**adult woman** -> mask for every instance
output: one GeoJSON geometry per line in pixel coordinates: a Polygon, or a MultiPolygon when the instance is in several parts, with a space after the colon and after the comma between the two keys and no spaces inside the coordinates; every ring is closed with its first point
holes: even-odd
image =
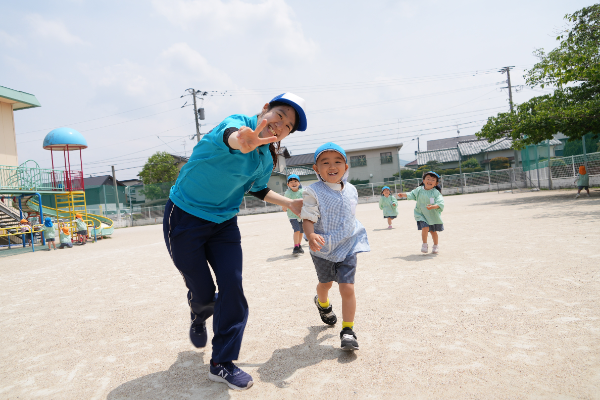
{"type": "Polygon", "coordinates": [[[307,125],[303,99],[291,93],[284,93],[265,104],[260,114],[250,117],[239,114],[228,117],[203,138],[195,147],[191,157],[181,170],[177,182],[172,188],[163,223],[165,241],[175,265],[181,273],[188,289],[188,301],[191,311],[190,339],[196,347],[205,347],[207,340],[205,321],[213,314],[213,350],[210,365],[209,378],[226,384],[233,389],[242,390],[253,386],[252,378],[232,363],[238,356],[248,315],[248,306],[242,289],[242,252],[236,214],[246,192],[266,201],[286,207],[299,215],[302,207],[302,199],[292,200],[268,190],[267,183],[277,159],[275,142],[279,142],[295,130],[304,131],[307,125]],[[219,294],[215,296],[215,287],[208,264],[216,276],[219,294]]]}

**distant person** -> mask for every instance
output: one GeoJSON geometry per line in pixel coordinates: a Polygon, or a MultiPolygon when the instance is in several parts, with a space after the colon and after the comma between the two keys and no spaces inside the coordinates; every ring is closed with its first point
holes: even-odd
{"type": "Polygon", "coordinates": [[[71,239],[71,236],[67,227],[63,226],[60,231],[59,233],[60,243],[59,249],[68,248],[72,248],[73,246],[71,239]]]}
{"type": "Polygon", "coordinates": [[[22,239],[23,243],[29,246],[31,246],[31,235],[32,227],[27,219],[22,219],[20,222],[19,229],[22,234],[22,239]]]}
{"type": "Polygon", "coordinates": [[[51,251],[51,243],[52,245],[55,251],[56,250],[55,241],[56,232],[55,229],[54,225],[50,217],[46,217],[44,220],[43,232],[45,240],[48,246],[48,251],[51,251]]]}
{"type": "Polygon", "coordinates": [[[579,167],[579,174],[578,179],[574,182],[576,183],[578,187],[578,191],[575,197],[575,198],[579,198],[580,197],[580,193],[582,189],[585,189],[587,193],[587,196],[590,197],[589,184],[589,176],[584,165],[583,165],[579,167]]]}
{"type": "Polygon", "coordinates": [[[398,197],[405,197],[409,200],[416,200],[414,215],[418,229],[422,231],[422,242],[421,253],[428,253],[428,232],[432,235],[433,243],[432,254],[439,254],[439,242],[438,233],[444,230],[443,222],[441,218],[441,213],[444,208],[444,201],[439,184],[440,176],[431,170],[423,175],[423,180],[420,186],[408,193],[399,193],[398,197]]]}
{"type": "Polygon", "coordinates": [[[359,346],[354,329],[354,320],[356,309],[356,301],[354,285],[357,265],[357,253],[370,251],[366,230],[355,217],[358,195],[356,188],[347,182],[348,172],[347,155],[341,147],[333,143],[326,143],[315,151],[313,168],[319,180],[305,189],[303,195],[304,204],[301,215],[305,232],[309,241],[309,245],[318,280],[314,301],[323,322],[329,325],[336,325],[337,319],[328,295],[334,281],[337,282],[342,300],[342,329],[340,333],[341,345],[342,350],[358,350],[359,346]]]}
{"type": "Polygon", "coordinates": [[[391,189],[387,186],[382,187],[382,191],[379,202],[379,208],[383,211],[383,215],[384,219],[387,219],[388,225],[388,229],[392,229],[392,221],[396,218],[398,214],[397,207],[397,201],[395,197],[391,193],[391,189]]]}
{"type": "MultiPolygon", "coordinates": [[[[285,212],[287,209],[287,215],[293,229],[293,240],[294,246],[292,254],[295,256],[299,256],[300,254],[304,254],[301,244],[303,232],[302,219],[286,207],[282,207],[285,212]]],[[[298,199],[302,199],[303,188],[300,187],[300,179],[298,175],[294,174],[287,177],[287,184],[288,188],[284,194],[285,197],[293,200],[298,199]]]]}
{"type": "Polygon", "coordinates": [[[81,242],[81,245],[85,245],[87,242],[87,225],[84,220],[83,222],[82,216],[83,218],[82,214],[78,213],[75,220],[76,226],[76,231],[78,236],[78,240],[82,241],[81,242]]]}
{"type": "MultiPolygon", "coordinates": [[[[206,320],[214,314],[212,350],[208,376],[210,380],[224,383],[234,390],[245,390],[253,385],[252,377],[232,363],[238,359],[248,315],[248,305],[242,286],[242,255],[241,238],[236,215],[247,191],[262,200],[288,208],[297,216],[301,213],[302,199],[292,200],[269,190],[267,184],[277,162],[279,142],[294,132],[306,130],[307,124],[303,99],[291,93],[284,93],[265,104],[257,115],[249,116],[238,114],[229,116],[202,138],[196,145],[188,162],[183,166],[166,205],[163,224],[164,239],[173,262],[182,275],[188,289],[187,298],[191,315],[190,338],[194,347],[205,347],[207,342],[206,320]],[[211,270],[215,275],[219,291],[218,297],[211,270]]],[[[266,232],[270,226],[261,226],[266,232]]],[[[274,307],[273,314],[280,312],[274,307]]]]}

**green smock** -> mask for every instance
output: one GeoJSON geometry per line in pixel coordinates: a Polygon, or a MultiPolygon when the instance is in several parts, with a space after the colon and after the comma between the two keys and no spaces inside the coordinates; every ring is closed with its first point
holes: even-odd
{"type": "Polygon", "coordinates": [[[423,221],[430,225],[443,224],[441,217],[441,213],[444,208],[444,202],[442,194],[435,188],[427,191],[424,186],[420,186],[407,194],[407,200],[416,200],[416,205],[414,211],[414,216],[416,221],[423,221]],[[431,204],[438,205],[438,209],[427,210],[427,206],[431,204]],[[433,204],[431,200],[431,199],[433,199],[433,204]]]}
{"type": "Polygon", "coordinates": [[[381,195],[379,202],[379,207],[383,212],[384,217],[394,217],[398,215],[397,206],[397,199],[391,194],[387,197],[381,195]]]}
{"type": "MultiPolygon", "coordinates": [[[[300,188],[295,192],[288,188],[284,194],[285,197],[291,199],[302,199],[303,188],[300,188]]],[[[301,218],[295,214],[288,208],[287,211],[287,215],[289,219],[296,219],[301,222],[301,218]]]]}

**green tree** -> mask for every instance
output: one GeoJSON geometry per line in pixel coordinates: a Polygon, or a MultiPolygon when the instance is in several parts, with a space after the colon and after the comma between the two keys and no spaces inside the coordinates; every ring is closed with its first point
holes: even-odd
{"type": "Polygon", "coordinates": [[[542,48],[533,52],[540,60],[525,76],[527,85],[533,88],[539,86],[543,88],[547,86],[556,87],[553,94],[535,97],[515,107],[514,112],[500,113],[494,117],[490,117],[477,136],[492,141],[510,135],[513,140],[513,148],[520,149],[530,144],[536,144],[553,137],[558,131],[572,139],[580,139],[588,132],[600,132],[600,50],[600,4],[596,4],[565,16],[568,26],[556,39],[560,42],[557,48],[546,54],[542,48]]]}
{"type": "Polygon", "coordinates": [[[504,157],[495,157],[497,158],[492,158],[490,161],[490,169],[493,170],[507,169],[510,167],[510,163],[508,158],[504,157]]]}
{"type": "Polygon", "coordinates": [[[461,166],[464,168],[476,168],[480,167],[480,165],[476,158],[472,157],[463,162],[461,166]]]}
{"type": "Polygon", "coordinates": [[[168,152],[158,152],[149,157],[139,175],[144,184],[143,193],[148,199],[152,200],[164,198],[168,198],[168,193],[171,187],[171,182],[177,179],[178,174],[178,170],[175,164],[175,160],[168,152]]]}

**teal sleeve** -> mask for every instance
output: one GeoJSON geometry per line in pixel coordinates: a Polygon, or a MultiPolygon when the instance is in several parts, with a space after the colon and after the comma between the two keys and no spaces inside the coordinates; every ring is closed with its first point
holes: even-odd
{"type": "Polygon", "coordinates": [[[418,193],[420,189],[420,187],[417,187],[412,191],[408,193],[407,194],[407,200],[417,200],[418,193]]]}
{"type": "Polygon", "coordinates": [[[442,194],[438,191],[436,189],[437,194],[435,196],[435,204],[439,206],[439,208],[440,212],[444,210],[444,200],[442,194]]]}
{"type": "MultiPolygon", "coordinates": [[[[267,188],[267,184],[271,176],[271,174],[273,170],[273,163],[271,159],[270,161],[270,168],[267,168],[267,169],[263,175],[256,180],[254,184],[250,190],[252,192],[257,192],[263,190],[267,188]]],[[[270,158],[270,154],[269,152],[269,156],[270,158]]]]}
{"type": "Polygon", "coordinates": [[[379,207],[382,211],[383,209],[383,202],[384,198],[385,197],[381,196],[379,202],[379,207]]]}

